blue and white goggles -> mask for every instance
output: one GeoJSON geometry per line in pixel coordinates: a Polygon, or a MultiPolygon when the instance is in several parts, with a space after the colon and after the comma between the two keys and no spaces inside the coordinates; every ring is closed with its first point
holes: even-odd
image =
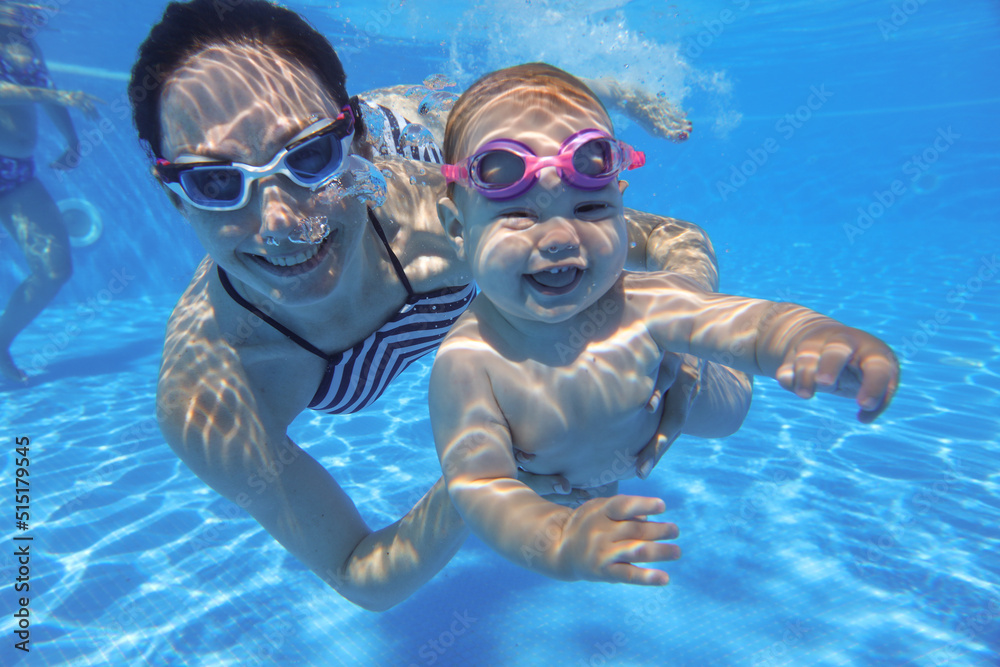
{"type": "Polygon", "coordinates": [[[175,164],[161,158],[155,161],[154,172],[165,185],[189,204],[202,210],[229,211],[240,209],[248,203],[251,195],[251,185],[254,181],[275,174],[282,174],[297,185],[314,191],[327,185],[345,170],[354,134],[354,116],[348,104],[335,119],[319,119],[309,126],[294,140],[277,153],[268,164],[257,166],[229,161],[183,162],[175,164]]]}

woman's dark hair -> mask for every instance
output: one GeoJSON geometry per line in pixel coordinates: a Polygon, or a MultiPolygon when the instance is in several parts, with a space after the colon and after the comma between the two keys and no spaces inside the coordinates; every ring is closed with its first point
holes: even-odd
{"type": "MultiPolygon", "coordinates": [[[[280,55],[293,59],[317,74],[337,103],[343,105],[349,101],[345,86],[346,77],[336,52],[327,39],[296,13],[266,0],[192,0],[188,2],[171,2],[166,8],[162,17],[139,48],[138,57],[132,69],[128,90],[133,112],[133,120],[140,140],[155,157],[161,157],[161,128],[159,110],[163,82],[192,56],[208,47],[225,44],[246,44],[267,46],[280,55]]],[[[350,100],[355,110],[356,122],[361,120],[356,100],[350,100]]],[[[357,127],[359,137],[364,129],[357,127]]]]}

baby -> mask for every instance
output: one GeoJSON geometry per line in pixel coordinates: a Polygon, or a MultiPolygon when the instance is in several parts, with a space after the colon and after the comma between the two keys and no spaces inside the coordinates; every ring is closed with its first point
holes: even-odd
{"type": "Polygon", "coordinates": [[[614,137],[608,113],[585,85],[567,73],[540,63],[496,71],[475,82],[458,101],[447,122],[444,147],[449,193],[438,202],[439,217],[460,257],[467,261],[481,293],[456,323],[439,348],[430,381],[430,410],[437,449],[451,498],[473,532],[508,559],[551,577],[662,585],[670,580],[664,571],[632,565],[679,558],[677,545],[661,543],[678,535],[674,524],[646,521],[646,516],[666,511],[661,499],[625,496],[595,498],[572,510],[547,501],[517,480],[518,461],[529,473],[562,475],[575,487],[593,487],[634,475],[634,467],[625,465],[651,439],[661,416],[646,410],[664,351],[728,360],[734,369],[778,379],[780,385],[806,399],[819,390],[857,398],[860,420],[871,421],[887,406],[898,384],[898,362],[882,341],[803,307],[707,292],[675,273],[626,273],[627,234],[623,215],[621,171],[642,166],[645,157],[614,137]]]}

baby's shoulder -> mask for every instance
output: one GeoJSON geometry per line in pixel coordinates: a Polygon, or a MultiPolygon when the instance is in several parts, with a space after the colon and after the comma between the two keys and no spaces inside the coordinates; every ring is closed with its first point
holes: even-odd
{"type": "Polygon", "coordinates": [[[472,361],[490,356],[496,352],[484,334],[483,323],[477,312],[477,299],[469,307],[453,324],[439,346],[435,359],[435,365],[440,360],[444,359],[454,362],[472,361]]]}

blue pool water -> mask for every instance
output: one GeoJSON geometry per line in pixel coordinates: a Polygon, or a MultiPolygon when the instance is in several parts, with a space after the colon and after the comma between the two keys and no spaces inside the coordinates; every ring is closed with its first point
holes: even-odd
{"type": "MultiPolygon", "coordinates": [[[[59,1],[62,11],[38,37],[59,87],[89,91],[107,101],[101,126],[75,119],[92,152],[65,180],[43,166],[39,173],[56,198],[86,198],[102,212],[105,231],[98,243],[75,251],[75,275],[53,304],[14,344],[13,354],[35,377],[28,390],[0,386],[0,429],[9,451],[17,435],[31,437],[31,654],[15,650],[14,474],[14,454],[1,458],[0,665],[40,665],[997,665],[1000,652],[1000,195],[1000,39],[1000,6],[988,0],[736,1],[480,2],[289,2],[329,35],[342,52],[352,92],[447,73],[462,82],[490,68],[541,57],[586,76],[612,76],[681,98],[696,126],[690,142],[672,145],[619,118],[620,137],[649,153],[648,167],[630,174],[629,205],[694,221],[710,232],[718,254],[724,292],[799,302],[878,335],[895,347],[903,362],[903,382],[892,408],[872,427],[856,423],[850,402],[824,397],[806,403],[768,382],[758,382],[750,415],[740,432],[725,440],[680,439],[646,482],[623,482],[622,492],[663,497],[681,533],[682,560],[666,565],[673,582],[664,589],[556,582],[519,569],[472,538],[446,568],[404,604],[378,615],[345,602],[283,551],[252,519],[209,489],[174,457],[157,430],[152,407],[165,320],[201,254],[192,235],[150,178],[121,105],[133,52],[164,5],[158,0],[59,1]]],[[[439,476],[425,405],[429,359],[405,373],[373,409],[347,418],[302,414],[290,435],[332,472],[373,527],[397,520],[439,476]]],[[[11,239],[1,238],[0,294],[7,295],[25,272],[11,239]]],[[[46,164],[62,152],[54,130],[44,124],[38,164],[46,164]]]]}

